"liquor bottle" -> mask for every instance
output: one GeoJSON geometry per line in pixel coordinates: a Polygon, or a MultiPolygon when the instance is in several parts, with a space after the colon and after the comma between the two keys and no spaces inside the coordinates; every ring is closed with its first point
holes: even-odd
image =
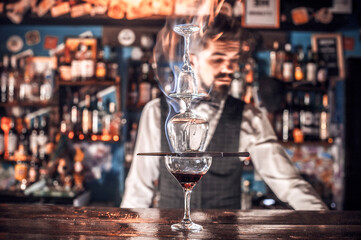
{"type": "Polygon", "coordinates": [[[106,79],[107,73],[106,64],[104,60],[104,51],[102,50],[101,49],[98,53],[97,61],[96,66],[95,75],[97,80],[100,81],[105,81],[106,79]]]}
{"type": "Polygon", "coordinates": [[[244,102],[248,104],[254,105],[254,101],[253,92],[252,85],[246,85],[245,89],[245,93],[243,99],[244,102]]]}
{"type": "Polygon", "coordinates": [[[38,117],[34,117],[32,127],[30,133],[29,142],[31,155],[34,157],[38,157],[38,143],[39,125],[39,121],[38,117]]]}
{"type": "Polygon", "coordinates": [[[328,76],[328,71],[325,60],[323,58],[319,57],[318,67],[317,72],[317,82],[322,85],[323,85],[327,84],[328,76]]]}
{"type": "Polygon", "coordinates": [[[323,141],[327,140],[329,137],[329,129],[330,119],[328,111],[328,95],[326,94],[325,93],[322,97],[322,109],[320,115],[319,128],[320,126],[319,133],[319,138],[323,141]]]}
{"type": "Polygon", "coordinates": [[[120,139],[119,136],[119,129],[120,125],[119,123],[121,122],[116,113],[116,106],[114,102],[110,102],[109,105],[110,124],[110,128],[109,126],[110,131],[109,131],[111,136],[114,141],[118,141],[120,139]]]}
{"type": "Polygon", "coordinates": [[[292,134],[290,134],[293,130],[292,111],[292,92],[288,91],[286,95],[286,105],[282,113],[282,140],[283,142],[287,142],[292,140],[292,134]]]}
{"type": "Polygon", "coordinates": [[[254,87],[254,69],[256,64],[254,59],[253,58],[249,58],[246,63],[243,69],[243,74],[245,82],[245,86],[244,94],[242,98],[245,103],[254,105],[255,104],[254,87]]]}
{"type": "Polygon", "coordinates": [[[45,72],[44,75],[44,80],[40,87],[40,100],[43,101],[48,101],[51,99],[52,95],[52,90],[53,75],[52,70],[48,67],[45,72]]]}
{"type": "MultiPolygon", "coordinates": [[[[24,83],[25,83],[25,79],[29,77],[28,73],[25,68],[25,58],[20,58],[19,61],[18,75],[17,82],[18,88],[19,88],[17,93],[16,91],[16,94],[18,98],[18,100],[22,100],[20,95],[21,91],[21,88],[24,83]]],[[[31,90],[29,82],[27,86],[29,86],[28,90],[32,91],[31,90]]]]}
{"type": "Polygon", "coordinates": [[[303,81],[304,79],[304,59],[304,52],[302,46],[297,46],[295,56],[294,73],[294,77],[295,81],[303,81]]]}
{"type": "Polygon", "coordinates": [[[109,56],[107,60],[106,67],[107,67],[106,74],[107,72],[106,79],[109,81],[115,81],[119,74],[118,71],[119,65],[118,67],[117,58],[117,49],[115,48],[111,48],[110,51],[109,56]]]}
{"type": "Polygon", "coordinates": [[[30,162],[29,166],[27,182],[30,184],[37,182],[38,180],[39,175],[38,172],[37,160],[33,158],[30,162]]]}
{"type": "MultiPolygon", "coordinates": [[[[86,50],[86,45],[84,45],[81,41],[78,46],[78,50],[75,53],[73,57],[71,57],[71,80],[74,81],[79,81],[81,78],[81,64],[84,54],[84,53],[86,50]]],[[[70,55],[72,55],[71,52],[70,55]]]]}
{"type": "Polygon", "coordinates": [[[314,140],[314,135],[319,135],[313,131],[315,131],[313,124],[314,124],[314,115],[312,107],[310,105],[310,94],[309,92],[305,92],[304,95],[304,103],[302,108],[303,108],[300,112],[300,124],[303,135],[305,140],[314,140]]]}
{"type": "Polygon", "coordinates": [[[133,159],[134,151],[135,144],[137,135],[138,128],[138,124],[135,122],[134,121],[131,125],[131,129],[129,131],[129,137],[126,139],[128,139],[125,144],[125,159],[126,163],[130,165],[133,159]]]}
{"type": "Polygon", "coordinates": [[[254,80],[254,73],[255,75],[254,69],[256,64],[254,59],[253,58],[249,58],[246,63],[244,69],[244,75],[246,84],[250,85],[253,84],[254,80]]]}
{"type": "Polygon", "coordinates": [[[8,156],[10,157],[14,155],[16,150],[17,150],[18,146],[18,133],[16,129],[16,125],[15,120],[12,116],[10,119],[10,128],[8,134],[8,139],[7,148],[8,156]]]}
{"type": "MultiPolygon", "coordinates": [[[[5,135],[4,131],[0,126],[0,158],[1,160],[4,156],[5,150],[5,135]]],[[[1,117],[0,119],[1,121],[1,117]]]]}
{"type": "Polygon", "coordinates": [[[292,112],[291,116],[292,118],[292,125],[293,129],[291,132],[293,139],[294,142],[298,143],[303,142],[303,133],[301,129],[301,113],[305,108],[304,92],[297,91],[293,94],[292,112]]]}
{"type": "Polygon", "coordinates": [[[72,80],[73,68],[72,70],[71,60],[71,56],[69,47],[65,46],[64,50],[64,54],[59,56],[59,61],[58,59],[59,64],[58,71],[60,79],[60,80],[65,81],[70,81],[72,80]]]}
{"type": "Polygon", "coordinates": [[[284,49],[284,46],[282,49],[280,46],[276,52],[276,62],[275,77],[279,79],[283,79],[283,64],[285,61],[286,57],[286,53],[284,49]]]}
{"type": "Polygon", "coordinates": [[[77,92],[76,91],[73,95],[73,100],[70,111],[70,117],[71,127],[70,131],[68,135],[69,139],[78,139],[81,132],[81,122],[79,106],[78,107],[79,101],[79,96],[77,92]]]}
{"type": "Polygon", "coordinates": [[[282,69],[283,81],[286,82],[292,82],[293,80],[293,71],[294,67],[293,60],[294,58],[292,54],[292,46],[290,43],[286,43],[285,46],[285,60],[282,67],[283,71],[282,69]]]}
{"type": "Polygon", "coordinates": [[[149,64],[147,63],[143,63],[141,66],[141,73],[139,81],[138,80],[139,86],[139,96],[138,100],[137,107],[143,107],[146,103],[150,101],[151,97],[151,85],[149,77],[149,64]]]}
{"type": "Polygon", "coordinates": [[[242,190],[241,205],[241,209],[244,210],[248,210],[252,208],[252,198],[250,186],[250,182],[249,180],[246,180],[242,181],[242,190]]]}
{"type": "Polygon", "coordinates": [[[20,84],[19,91],[19,100],[22,101],[29,101],[33,99],[32,94],[32,89],[30,77],[28,71],[25,71],[24,76],[24,81],[20,84]]]}
{"type": "Polygon", "coordinates": [[[109,101],[107,101],[106,104],[105,115],[104,113],[102,124],[102,139],[105,140],[109,140],[110,136],[110,126],[112,118],[109,111],[109,101]]]}
{"type": "Polygon", "coordinates": [[[270,77],[274,77],[274,79],[277,75],[277,53],[279,49],[279,43],[278,41],[274,41],[273,44],[273,49],[270,53],[270,74],[269,72],[270,77]]]}
{"type": "Polygon", "coordinates": [[[93,110],[92,128],[93,135],[97,136],[96,137],[97,140],[101,134],[102,136],[103,123],[103,119],[106,113],[105,112],[103,105],[102,98],[99,97],[97,100],[96,105],[97,105],[95,109],[93,110]]]}
{"type": "Polygon", "coordinates": [[[67,135],[68,137],[71,130],[71,113],[67,105],[64,105],[62,109],[62,119],[60,125],[60,130],[61,134],[67,135]]]}
{"type": "Polygon", "coordinates": [[[17,79],[18,73],[16,63],[16,58],[15,56],[11,56],[11,69],[9,73],[8,80],[8,102],[14,102],[15,100],[15,86],[17,79]]]}
{"type": "Polygon", "coordinates": [[[133,108],[137,105],[139,93],[138,95],[138,85],[135,76],[134,72],[135,72],[133,67],[131,66],[130,65],[128,72],[128,89],[127,104],[128,108],[133,108]]]}
{"type": "Polygon", "coordinates": [[[151,89],[151,100],[152,100],[161,96],[161,91],[158,85],[159,80],[156,74],[155,75],[157,65],[153,63],[151,65],[150,63],[151,69],[150,68],[151,89]]]}
{"type": "Polygon", "coordinates": [[[90,80],[94,77],[94,65],[95,67],[94,59],[92,59],[92,52],[91,47],[90,45],[80,44],[80,45],[82,49],[81,50],[82,54],[80,62],[80,77],[81,81],[85,81],[90,80]]]}
{"type": "Polygon", "coordinates": [[[306,81],[312,83],[312,84],[316,84],[316,80],[317,64],[317,54],[315,54],[312,50],[311,46],[309,46],[307,52],[307,56],[306,73],[306,81]]]}
{"type": "Polygon", "coordinates": [[[83,162],[84,158],[84,154],[80,147],[76,147],[75,149],[74,164],[73,169],[74,169],[73,173],[74,185],[74,189],[78,191],[81,190],[83,190],[84,184],[83,186],[84,178],[84,167],[83,162]]]}
{"type": "MultiPolygon", "coordinates": [[[[91,138],[92,116],[92,112],[90,108],[90,104],[91,100],[90,95],[88,92],[85,96],[85,105],[82,111],[82,134],[83,134],[85,139],[89,139],[91,138]]],[[[82,140],[84,139],[79,139],[82,140]]]]}
{"type": "Polygon", "coordinates": [[[43,115],[41,118],[40,125],[40,126],[37,139],[38,145],[39,160],[41,161],[43,160],[47,161],[48,159],[46,148],[46,146],[49,140],[48,124],[47,117],[43,115]]]}
{"type": "Polygon", "coordinates": [[[231,83],[231,93],[232,97],[239,99],[241,99],[241,97],[243,86],[244,82],[243,84],[242,73],[240,71],[236,71],[233,75],[233,79],[231,83]]]}
{"type": "Polygon", "coordinates": [[[99,122],[99,111],[97,105],[98,102],[96,97],[97,96],[93,95],[91,97],[91,113],[92,111],[91,118],[92,118],[91,121],[92,126],[91,127],[92,131],[91,140],[95,141],[97,140],[99,135],[100,135],[99,122]]]}
{"type": "Polygon", "coordinates": [[[29,120],[24,118],[22,119],[22,123],[21,130],[19,136],[19,149],[21,145],[22,146],[24,153],[27,157],[30,153],[30,149],[29,136],[29,130],[28,132],[29,126],[29,120]]]}
{"type": "Polygon", "coordinates": [[[161,96],[161,91],[158,85],[158,80],[157,82],[156,77],[154,74],[154,81],[152,82],[151,93],[151,99],[155,99],[161,96]]]}
{"type": "Polygon", "coordinates": [[[18,189],[23,190],[25,190],[27,186],[27,179],[28,167],[26,163],[19,161],[19,163],[18,161],[14,167],[14,177],[17,182],[16,184],[18,189]]]}
{"type": "Polygon", "coordinates": [[[1,96],[0,101],[3,103],[7,102],[7,88],[8,84],[9,70],[9,59],[7,55],[4,55],[3,58],[3,66],[1,74],[1,80],[0,84],[1,84],[0,88],[1,92],[1,96]]]}

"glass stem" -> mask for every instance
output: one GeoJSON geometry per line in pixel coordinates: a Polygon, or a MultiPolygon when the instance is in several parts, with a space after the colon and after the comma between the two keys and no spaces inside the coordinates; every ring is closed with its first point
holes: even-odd
{"type": "Polygon", "coordinates": [[[187,223],[191,223],[192,222],[190,216],[190,202],[192,190],[184,189],[184,213],[183,222],[187,223]]]}
{"type": "Polygon", "coordinates": [[[184,37],[184,54],[183,59],[184,63],[182,69],[182,71],[189,72],[190,74],[191,72],[193,84],[192,82],[193,88],[193,94],[197,94],[198,92],[197,82],[195,77],[193,71],[192,67],[190,63],[190,53],[189,55],[190,49],[190,34],[185,34],[184,37]]]}
{"type": "Polygon", "coordinates": [[[189,51],[190,36],[189,34],[185,34],[184,37],[184,57],[183,61],[184,61],[183,69],[187,71],[191,70],[190,69],[189,51]]]}

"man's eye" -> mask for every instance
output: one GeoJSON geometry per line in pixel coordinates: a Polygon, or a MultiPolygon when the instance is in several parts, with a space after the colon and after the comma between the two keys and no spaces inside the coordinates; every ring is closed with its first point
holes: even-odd
{"type": "Polygon", "coordinates": [[[223,61],[223,59],[211,59],[211,62],[214,63],[222,63],[223,61]]]}

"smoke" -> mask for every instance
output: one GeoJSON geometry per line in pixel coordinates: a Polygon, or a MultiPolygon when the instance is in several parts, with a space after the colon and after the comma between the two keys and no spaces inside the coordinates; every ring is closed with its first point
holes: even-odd
{"type": "MultiPolygon", "coordinates": [[[[169,94],[177,92],[177,80],[183,65],[184,45],[183,37],[174,32],[174,26],[181,24],[192,24],[199,27],[199,32],[195,34],[191,35],[190,44],[190,49],[198,49],[199,44],[206,31],[207,27],[212,23],[215,17],[219,12],[224,1],[225,0],[204,0],[199,2],[202,4],[193,9],[197,9],[197,12],[193,16],[175,17],[167,18],[165,25],[158,34],[156,43],[153,52],[155,74],[157,75],[158,83],[161,90],[165,95],[169,108],[167,119],[164,127],[166,127],[168,122],[175,114],[180,113],[182,104],[180,100],[169,97],[169,94]]],[[[195,85],[199,87],[198,92],[209,93],[210,89],[199,89],[205,86],[199,82],[195,85]]],[[[169,139],[167,131],[165,128],[165,131],[169,143],[169,139]]],[[[171,144],[169,144],[171,149],[173,151],[171,144]]],[[[194,76],[198,76],[196,72],[194,76]]]]}

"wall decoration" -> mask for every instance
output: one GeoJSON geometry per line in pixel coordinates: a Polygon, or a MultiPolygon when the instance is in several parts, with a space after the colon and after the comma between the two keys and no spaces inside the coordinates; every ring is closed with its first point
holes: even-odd
{"type": "Polygon", "coordinates": [[[55,49],[57,47],[58,39],[57,37],[53,36],[45,36],[44,41],[44,49],[55,49]]]}
{"type": "Polygon", "coordinates": [[[312,35],[312,47],[313,51],[318,52],[321,58],[326,62],[326,66],[328,70],[328,75],[331,77],[337,77],[343,79],[345,76],[344,58],[343,54],[342,35],[338,33],[333,34],[316,34],[312,35]]]}
{"type": "Polygon", "coordinates": [[[242,26],[252,28],[279,28],[280,24],[279,17],[280,19],[280,0],[244,0],[244,9],[245,11],[242,17],[242,26]]]}
{"type": "Polygon", "coordinates": [[[118,35],[118,40],[121,45],[125,46],[129,46],[133,44],[136,38],[134,31],[130,29],[126,28],[126,29],[121,30],[118,35]]]}
{"type": "Polygon", "coordinates": [[[24,44],[22,39],[18,36],[16,35],[12,35],[14,36],[9,37],[6,44],[7,48],[10,52],[15,53],[21,50],[22,49],[24,44]]]}
{"type": "Polygon", "coordinates": [[[33,31],[29,31],[25,33],[25,40],[27,45],[30,46],[38,44],[40,41],[40,32],[36,30],[31,30],[33,31]]]}

